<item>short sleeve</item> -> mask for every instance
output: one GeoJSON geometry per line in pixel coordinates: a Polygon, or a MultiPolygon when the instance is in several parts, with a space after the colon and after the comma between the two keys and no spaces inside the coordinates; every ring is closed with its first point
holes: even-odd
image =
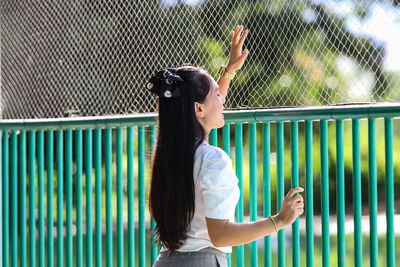
{"type": "Polygon", "coordinates": [[[205,153],[200,173],[201,177],[200,184],[201,191],[204,203],[204,212],[206,217],[216,219],[232,219],[234,216],[235,208],[239,197],[238,180],[233,169],[231,160],[227,154],[222,150],[218,148],[215,148],[205,153]]]}

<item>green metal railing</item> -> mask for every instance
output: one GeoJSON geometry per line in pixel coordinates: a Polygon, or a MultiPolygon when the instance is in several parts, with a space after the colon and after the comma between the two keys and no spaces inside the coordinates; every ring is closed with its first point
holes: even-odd
{"type": "MultiPolygon", "coordinates": [[[[159,249],[154,244],[155,238],[150,233],[155,226],[147,211],[146,197],[149,183],[150,155],[156,137],[155,114],[130,116],[47,120],[16,120],[0,122],[1,140],[0,241],[0,266],[100,266],[148,266],[155,261],[159,249]]],[[[260,257],[264,259],[263,266],[272,266],[274,258],[280,267],[287,265],[287,241],[290,236],[292,266],[330,266],[331,261],[330,196],[329,186],[334,178],[329,175],[329,123],[335,122],[336,150],[336,179],[337,259],[338,266],[345,266],[347,244],[345,239],[345,183],[344,139],[345,120],[352,120],[352,188],[354,224],[354,266],[363,266],[363,248],[361,222],[362,208],[360,126],[360,120],[368,119],[368,149],[369,173],[368,182],[370,266],[378,266],[378,246],[377,203],[377,152],[376,119],[384,119],[385,162],[386,243],[386,264],[390,267],[395,267],[393,143],[393,119],[400,116],[400,105],[361,105],[309,108],[280,109],[224,112],[226,123],[220,136],[216,129],[211,132],[210,143],[215,146],[222,139],[222,148],[233,157],[241,194],[236,211],[236,222],[243,222],[247,214],[251,222],[278,212],[288,187],[288,180],[285,187],[285,165],[290,166],[290,187],[303,186],[305,190],[305,237],[300,236],[299,218],[292,226],[291,234],[284,228],[277,233],[277,253],[273,252],[272,236],[264,237],[264,250],[259,250],[257,241],[251,242],[249,259],[246,245],[237,246],[229,259],[229,265],[245,266],[247,261],[252,266],[258,266],[260,257]],[[314,261],[314,194],[313,133],[319,129],[320,149],[320,185],[322,240],[322,262],[314,261]],[[304,157],[305,164],[304,181],[299,176],[299,159],[304,157]],[[285,139],[290,141],[290,162],[285,162],[285,139]],[[272,175],[274,167],[271,163],[273,147],[276,155],[276,175],[272,175]],[[305,238],[305,258],[301,258],[300,238],[305,238]],[[304,143],[299,138],[300,129],[304,129],[304,143]],[[299,147],[304,145],[305,155],[299,154],[299,147]],[[276,205],[270,202],[276,196],[276,205]],[[260,192],[263,199],[257,199],[260,192]],[[271,188],[275,183],[276,191],[271,188]],[[284,131],[290,125],[290,131],[284,131]]]]}

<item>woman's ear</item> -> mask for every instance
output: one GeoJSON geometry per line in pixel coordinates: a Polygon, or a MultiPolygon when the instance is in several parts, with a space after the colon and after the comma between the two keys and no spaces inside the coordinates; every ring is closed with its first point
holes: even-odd
{"type": "Polygon", "coordinates": [[[204,112],[202,104],[201,104],[197,102],[195,102],[194,105],[195,113],[197,118],[203,118],[204,116],[204,112]]]}

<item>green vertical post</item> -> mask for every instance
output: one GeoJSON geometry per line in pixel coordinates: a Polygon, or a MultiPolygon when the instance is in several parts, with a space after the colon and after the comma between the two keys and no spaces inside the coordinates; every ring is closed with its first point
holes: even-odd
{"type": "Polygon", "coordinates": [[[321,210],[322,234],[322,267],[330,267],[330,247],[329,224],[329,176],[328,153],[328,124],[326,120],[320,120],[320,146],[321,168],[321,210]]]}
{"type": "Polygon", "coordinates": [[[345,190],[344,167],[344,125],[343,120],[336,120],[336,176],[337,210],[337,229],[338,251],[337,255],[338,259],[338,267],[345,267],[345,190]]]}
{"type": "Polygon", "coordinates": [[[122,267],[124,259],[123,238],[123,189],[122,158],[123,151],[122,132],[122,128],[118,127],[116,131],[117,137],[116,149],[117,149],[116,153],[117,173],[117,266],[122,267]]]}
{"type": "Polygon", "coordinates": [[[76,144],[76,180],[75,178],[76,184],[76,229],[77,229],[76,236],[76,266],[81,267],[83,263],[82,248],[83,250],[82,231],[82,152],[82,129],[76,129],[75,133],[76,135],[75,146],[76,144]]]}
{"type": "Polygon", "coordinates": [[[95,158],[94,156],[95,172],[95,266],[100,267],[102,266],[102,231],[101,212],[102,208],[101,197],[102,191],[101,187],[102,181],[102,151],[101,147],[102,143],[101,130],[102,129],[96,128],[94,132],[94,143],[95,147],[94,152],[95,158]]]}
{"type": "Polygon", "coordinates": [[[377,168],[376,161],[377,163],[376,152],[376,121],[373,119],[368,119],[368,137],[369,159],[369,202],[370,236],[370,267],[378,267],[378,247],[377,224],[377,168]]]}
{"type": "Polygon", "coordinates": [[[3,130],[2,135],[2,182],[3,180],[2,186],[0,190],[3,190],[2,199],[3,214],[2,219],[3,219],[2,228],[3,233],[2,234],[2,251],[0,251],[0,255],[2,253],[3,257],[1,262],[5,267],[9,266],[9,153],[8,132],[3,130]]]}
{"type": "Polygon", "coordinates": [[[72,129],[68,129],[66,132],[66,143],[65,147],[66,151],[65,158],[66,192],[66,263],[67,267],[73,267],[73,249],[72,226],[72,220],[73,198],[72,193],[73,189],[72,174],[72,129]]]}
{"type": "Polygon", "coordinates": [[[387,262],[387,267],[395,267],[395,250],[394,227],[394,191],[393,168],[393,122],[391,118],[385,118],[385,169],[386,179],[385,183],[386,197],[386,218],[387,230],[386,234],[387,262]]]}
{"type": "MultiPolygon", "coordinates": [[[[243,222],[243,134],[243,130],[242,123],[235,123],[235,156],[236,174],[239,180],[238,184],[240,192],[240,197],[236,209],[236,221],[239,223],[243,222]]],[[[237,267],[244,267],[244,245],[240,245],[236,247],[237,251],[237,267]]]]}
{"type": "Polygon", "coordinates": [[[44,131],[40,130],[38,134],[38,219],[39,235],[38,246],[39,250],[38,261],[38,266],[45,266],[45,246],[44,223],[44,199],[43,201],[44,195],[44,131]]]}
{"type": "MultiPolygon", "coordinates": [[[[223,144],[223,149],[229,156],[230,154],[230,126],[229,124],[225,124],[223,128],[223,136],[222,140],[223,144]]],[[[230,267],[231,265],[231,254],[229,254],[227,259],[228,261],[228,266],[230,267]]]]}
{"type": "Polygon", "coordinates": [[[145,233],[146,235],[145,222],[145,183],[144,179],[145,157],[145,129],[143,126],[139,126],[139,142],[138,153],[139,167],[138,165],[139,171],[139,177],[138,185],[139,193],[138,197],[139,223],[139,267],[145,267],[146,263],[146,239],[145,233]]]}
{"type": "Polygon", "coordinates": [[[17,230],[18,222],[18,197],[17,199],[18,193],[18,173],[17,169],[18,165],[17,136],[17,132],[12,130],[11,141],[11,260],[12,266],[18,267],[18,238],[17,234],[18,234],[17,230]]]}
{"type": "Polygon", "coordinates": [[[54,168],[53,170],[54,154],[54,134],[52,130],[48,130],[46,138],[47,138],[47,179],[47,246],[47,266],[54,266],[54,248],[53,225],[54,221],[53,214],[53,176],[54,168]]]}
{"type": "MultiPolygon", "coordinates": [[[[270,165],[270,122],[264,122],[263,125],[263,212],[264,218],[268,218],[271,214],[271,188],[270,165]]],[[[264,266],[271,266],[272,262],[271,253],[271,240],[270,235],[264,237],[264,266]]]]}
{"type": "Polygon", "coordinates": [[[35,176],[36,144],[36,132],[33,130],[29,132],[29,192],[29,252],[29,261],[31,267],[35,267],[36,263],[36,234],[35,236],[36,231],[35,200],[36,199],[35,194],[35,180],[36,174],[35,176]]]}
{"type": "Polygon", "coordinates": [[[212,129],[210,133],[210,144],[213,146],[218,146],[217,130],[218,129],[212,129]]]}
{"type": "MultiPolygon", "coordinates": [[[[292,188],[299,187],[299,181],[298,158],[298,121],[291,121],[291,182],[292,188]]],[[[299,220],[298,217],[292,225],[292,247],[293,267],[300,267],[300,247],[299,224],[299,220]]]]}
{"type": "Polygon", "coordinates": [[[20,216],[20,245],[21,243],[20,252],[20,266],[25,267],[27,259],[26,251],[27,247],[26,238],[26,199],[27,195],[26,190],[26,132],[24,129],[20,132],[19,151],[20,160],[19,158],[20,176],[20,216]]]}
{"type": "MultiPolygon", "coordinates": [[[[156,237],[155,235],[152,235],[151,240],[151,265],[153,265],[157,258],[157,253],[156,237]]],[[[153,124],[150,128],[150,150],[152,153],[156,142],[156,128],[153,124]]],[[[151,232],[152,234],[154,230],[156,226],[156,225],[155,221],[151,218],[150,222],[151,232]]]]}
{"type": "Polygon", "coordinates": [[[107,127],[105,134],[105,150],[106,182],[106,244],[106,267],[112,267],[113,263],[113,237],[112,214],[112,129],[107,127]]]}
{"type": "Polygon", "coordinates": [[[305,155],[306,161],[305,168],[306,166],[305,173],[306,183],[305,194],[306,199],[305,203],[306,205],[305,209],[306,215],[306,267],[314,267],[314,243],[313,220],[313,201],[314,203],[313,194],[313,122],[308,120],[305,123],[305,155]]]}
{"type": "Polygon", "coordinates": [[[3,165],[2,158],[2,152],[1,154],[2,148],[2,138],[3,132],[4,131],[0,130],[0,175],[0,220],[0,266],[3,266],[3,202],[4,204],[3,194],[2,189],[3,191],[3,182],[2,163],[3,165]]]}
{"type": "Polygon", "coordinates": [[[92,239],[93,241],[92,213],[92,190],[93,192],[92,185],[92,150],[93,146],[92,137],[92,129],[86,129],[85,132],[85,174],[86,182],[85,186],[86,190],[86,266],[92,266],[93,252],[92,239]]]}
{"type": "MultiPolygon", "coordinates": [[[[249,136],[250,137],[249,152],[250,182],[250,221],[257,221],[257,160],[256,155],[257,151],[256,132],[256,123],[250,123],[249,136]]],[[[251,267],[258,266],[258,255],[257,240],[251,242],[250,246],[251,256],[251,267]]]]}
{"type": "Polygon", "coordinates": [[[359,119],[352,119],[352,129],[353,163],[353,196],[354,228],[354,259],[355,267],[362,267],[362,231],[361,227],[362,209],[362,199],[361,176],[361,163],[360,140],[360,123],[359,119]]]}
{"type": "MultiPolygon", "coordinates": [[[[279,213],[284,197],[284,124],[280,121],[276,121],[276,125],[277,153],[277,210],[279,213]]],[[[285,231],[286,230],[282,229],[278,231],[278,267],[285,267],[285,231]]]]}
{"type": "Polygon", "coordinates": [[[57,139],[56,143],[57,159],[57,199],[57,266],[62,267],[64,258],[63,253],[64,248],[63,247],[63,160],[64,162],[63,155],[64,151],[63,150],[64,143],[63,140],[63,130],[57,130],[57,139]]]}
{"type": "Polygon", "coordinates": [[[223,128],[223,134],[222,138],[223,145],[223,149],[229,156],[230,154],[230,126],[229,124],[225,124],[223,128]]]}
{"type": "Polygon", "coordinates": [[[128,208],[128,252],[129,250],[128,257],[128,266],[133,267],[135,264],[135,243],[134,236],[135,232],[134,209],[134,177],[133,172],[134,162],[133,139],[134,141],[133,134],[134,134],[133,127],[128,127],[127,130],[127,186],[128,208]]]}

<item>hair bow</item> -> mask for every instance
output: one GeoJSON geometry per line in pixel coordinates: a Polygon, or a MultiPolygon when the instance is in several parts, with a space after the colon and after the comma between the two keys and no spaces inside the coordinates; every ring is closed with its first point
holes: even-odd
{"type": "Polygon", "coordinates": [[[181,97],[181,92],[178,83],[184,81],[180,76],[175,74],[175,69],[167,69],[158,72],[150,78],[147,84],[146,83],[146,88],[151,92],[155,94],[159,97],[169,98],[176,97],[181,97]]]}

